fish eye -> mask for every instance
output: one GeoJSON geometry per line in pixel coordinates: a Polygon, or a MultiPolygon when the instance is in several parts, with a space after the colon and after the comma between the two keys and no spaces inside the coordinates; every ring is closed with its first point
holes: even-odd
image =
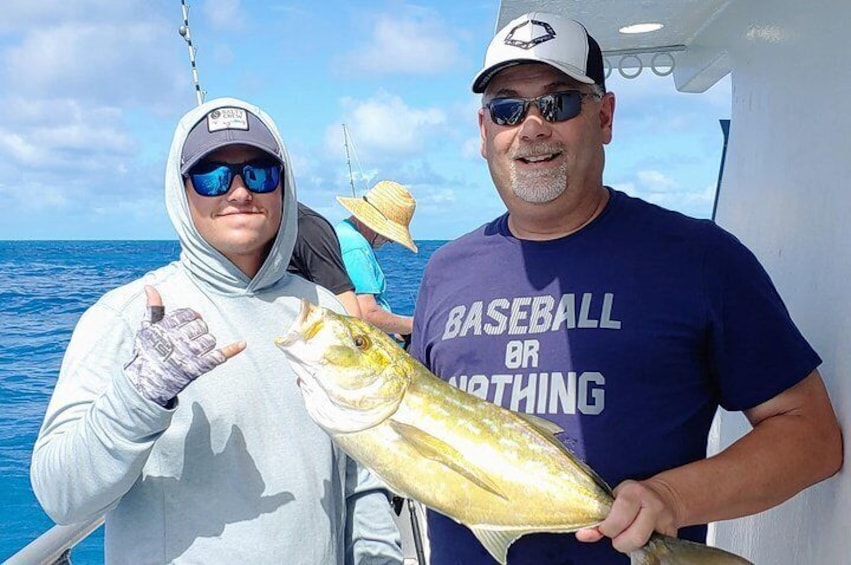
{"type": "Polygon", "coordinates": [[[371,343],[368,337],[364,335],[358,335],[353,337],[354,344],[357,348],[361,350],[365,350],[370,347],[371,343]]]}

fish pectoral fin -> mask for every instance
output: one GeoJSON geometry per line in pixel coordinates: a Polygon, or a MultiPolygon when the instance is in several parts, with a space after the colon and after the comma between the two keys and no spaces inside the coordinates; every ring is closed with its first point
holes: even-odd
{"type": "Polygon", "coordinates": [[[532,414],[517,412],[513,413],[525,420],[538,430],[548,434],[555,435],[564,431],[560,426],[553,422],[544,418],[532,414]]]}
{"type": "Polygon", "coordinates": [[[524,535],[531,532],[512,530],[514,531],[497,530],[483,526],[471,526],[470,529],[476,537],[494,559],[502,565],[507,564],[507,555],[509,547],[519,538],[524,535]]]}
{"type": "Polygon", "coordinates": [[[390,425],[393,430],[403,438],[405,442],[418,452],[422,456],[427,459],[443,465],[465,478],[479,487],[507,501],[508,499],[488,476],[486,471],[482,469],[464,457],[459,451],[440,439],[414,426],[391,420],[390,425]]]}

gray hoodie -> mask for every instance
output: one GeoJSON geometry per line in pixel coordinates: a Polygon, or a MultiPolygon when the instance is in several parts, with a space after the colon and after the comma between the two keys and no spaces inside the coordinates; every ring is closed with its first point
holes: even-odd
{"type": "Polygon", "coordinates": [[[188,112],[178,124],[167,162],[165,189],[167,209],[181,244],[180,259],[107,293],[83,314],[74,331],[32,456],[31,479],[35,494],[50,517],[61,524],[87,520],[106,513],[105,555],[108,563],[274,563],[324,565],[343,563],[402,563],[399,538],[382,485],[337,448],[307,414],[292,371],[272,340],[287,329],[297,314],[301,297],[342,312],[331,292],[286,272],[297,230],[295,184],[289,157],[274,122],[260,108],[226,97],[208,102],[188,112]],[[204,240],[195,229],[190,216],[179,164],[182,146],[190,129],[214,107],[234,106],[250,110],[270,128],[282,148],[285,165],[282,224],[269,255],[256,276],[250,279],[204,240]],[[188,306],[201,314],[220,346],[245,339],[248,349],[189,384],[171,410],[142,398],[123,373],[123,367],[133,356],[134,338],[146,310],[143,285],[157,287],[167,311],[188,306]]]}

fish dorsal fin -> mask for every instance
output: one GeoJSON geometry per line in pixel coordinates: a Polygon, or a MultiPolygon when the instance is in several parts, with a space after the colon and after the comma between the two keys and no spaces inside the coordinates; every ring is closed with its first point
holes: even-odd
{"type": "Polygon", "coordinates": [[[463,456],[459,451],[440,439],[414,426],[391,420],[389,425],[412,447],[424,457],[432,461],[442,464],[481,488],[507,501],[507,498],[488,477],[486,472],[463,456]]]}
{"type": "Polygon", "coordinates": [[[532,414],[517,412],[513,412],[518,416],[525,420],[534,427],[540,431],[554,435],[565,431],[560,426],[553,422],[544,418],[532,414]]]}
{"type": "Polygon", "coordinates": [[[601,477],[597,472],[575,454],[565,445],[556,438],[552,437],[552,443],[566,454],[569,459],[573,462],[588,475],[589,475],[594,482],[599,487],[608,494],[613,495],[612,489],[609,485],[606,480],[601,477]]]}
{"type": "MultiPolygon", "coordinates": [[[[608,484],[601,476],[582,460],[578,457],[566,446],[556,438],[549,437],[554,445],[555,445],[563,451],[583,469],[586,473],[590,475],[597,484],[606,492],[611,493],[612,489],[608,484]]],[[[526,421],[535,428],[547,436],[553,436],[564,431],[560,426],[553,422],[544,418],[531,414],[525,413],[513,412],[518,416],[526,421]]]]}
{"type": "Polygon", "coordinates": [[[470,528],[475,536],[495,560],[502,565],[506,565],[508,549],[518,538],[530,532],[520,531],[516,531],[495,530],[480,526],[471,526],[470,528]]]}

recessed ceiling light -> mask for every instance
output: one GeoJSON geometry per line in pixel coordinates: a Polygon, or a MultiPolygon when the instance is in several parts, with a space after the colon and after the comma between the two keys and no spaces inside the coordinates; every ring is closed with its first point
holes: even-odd
{"type": "Polygon", "coordinates": [[[664,24],[653,22],[643,23],[630,25],[619,28],[619,32],[625,34],[637,34],[653,32],[663,28],[664,24]]]}

